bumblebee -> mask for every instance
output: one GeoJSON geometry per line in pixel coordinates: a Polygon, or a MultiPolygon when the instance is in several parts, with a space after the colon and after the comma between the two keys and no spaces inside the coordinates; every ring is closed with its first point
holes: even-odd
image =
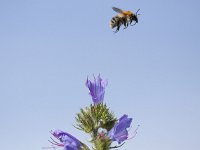
{"type": "Polygon", "coordinates": [[[124,29],[125,29],[130,25],[132,26],[136,24],[137,22],[138,24],[138,15],[140,14],[137,14],[140,9],[137,10],[136,14],[132,13],[134,12],[128,11],[124,11],[118,8],[114,7],[112,7],[113,10],[118,13],[117,15],[112,18],[110,22],[110,26],[112,29],[116,27],[117,27],[116,31],[114,31],[115,33],[118,32],[122,24],[123,26],[124,24],[124,29]],[[132,24],[133,20],[136,23],[132,24]]]}

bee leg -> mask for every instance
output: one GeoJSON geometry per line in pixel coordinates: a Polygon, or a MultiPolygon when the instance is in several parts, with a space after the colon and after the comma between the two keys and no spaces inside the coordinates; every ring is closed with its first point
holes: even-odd
{"type": "Polygon", "coordinates": [[[124,24],[125,28],[123,29],[126,29],[127,28],[129,24],[126,22],[124,24]]]}
{"type": "Polygon", "coordinates": [[[125,30],[128,26],[125,22],[124,24],[124,28],[125,30]]]}
{"type": "Polygon", "coordinates": [[[120,28],[120,24],[117,28],[117,30],[118,32],[120,28]]]}
{"type": "Polygon", "coordinates": [[[133,26],[137,23],[136,21],[134,24],[132,24],[133,20],[133,19],[130,20],[130,25],[133,26]]]}
{"type": "Polygon", "coordinates": [[[115,30],[117,31],[112,31],[115,33],[116,33],[120,30],[115,30]]]}
{"type": "Polygon", "coordinates": [[[131,18],[130,22],[130,26],[133,20],[131,18]]]}
{"type": "Polygon", "coordinates": [[[125,18],[123,20],[124,29],[126,29],[128,26],[128,24],[125,18]]]}
{"type": "Polygon", "coordinates": [[[113,32],[116,33],[119,31],[120,27],[120,25],[118,25],[116,31],[113,32]]]}
{"type": "Polygon", "coordinates": [[[136,22],[133,24],[130,23],[131,26],[133,26],[138,22],[136,22]]]}

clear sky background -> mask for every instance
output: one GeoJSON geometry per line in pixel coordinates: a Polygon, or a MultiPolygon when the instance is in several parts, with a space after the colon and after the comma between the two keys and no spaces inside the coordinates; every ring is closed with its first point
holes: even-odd
{"type": "Polygon", "coordinates": [[[135,139],[128,140],[121,150],[199,150],[200,146],[200,33],[200,2],[196,0],[184,0],[180,1],[170,0],[165,1],[157,0],[146,1],[136,0],[0,0],[0,128],[0,146],[2,150],[40,150],[44,146],[49,146],[48,140],[50,136],[49,130],[61,129],[70,133],[85,143],[89,137],[77,130],[72,125],[76,123],[74,117],[81,107],[89,105],[92,101],[85,86],[85,82],[87,75],[91,78],[93,74],[97,75],[100,73],[102,77],[108,79],[109,84],[106,90],[105,101],[117,117],[127,114],[133,118],[131,133],[139,123],[140,128],[135,139]],[[109,27],[109,21],[116,13],[110,8],[113,6],[134,11],[140,8],[139,22],[136,26],[120,30],[116,35],[109,27]]]}

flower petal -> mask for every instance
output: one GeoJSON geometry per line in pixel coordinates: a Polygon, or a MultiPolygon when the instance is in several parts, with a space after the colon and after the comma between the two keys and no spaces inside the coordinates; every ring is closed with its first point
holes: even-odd
{"type": "MultiPolygon", "coordinates": [[[[82,145],[82,143],[77,139],[70,134],[66,132],[64,132],[60,130],[54,130],[56,131],[52,132],[52,135],[59,140],[60,140],[60,141],[63,145],[64,149],[68,150],[72,149],[70,150],[76,150],[80,149],[80,148],[82,145]]],[[[56,143],[55,140],[54,143],[56,143]]]]}
{"type": "Polygon", "coordinates": [[[132,121],[132,118],[128,118],[128,116],[127,115],[123,115],[119,120],[117,124],[115,124],[115,126],[109,131],[108,136],[113,141],[117,141],[119,144],[128,138],[128,133],[127,128],[129,128],[132,121]]]}
{"type": "Polygon", "coordinates": [[[100,75],[96,78],[94,75],[94,80],[93,82],[91,81],[87,78],[86,82],[86,86],[87,86],[90,92],[88,93],[90,94],[95,105],[99,104],[97,103],[102,103],[104,98],[105,91],[105,87],[106,87],[108,83],[107,81],[102,79],[100,76],[100,75]]]}

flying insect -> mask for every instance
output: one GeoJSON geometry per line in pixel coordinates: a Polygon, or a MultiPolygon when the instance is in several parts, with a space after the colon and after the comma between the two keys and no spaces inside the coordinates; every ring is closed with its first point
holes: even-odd
{"type": "Polygon", "coordinates": [[[119,8],[113,7],[112,8],[113,10],[118,13],[117,15],[112,18],[110,22],[110,26],[112,29],[116,27],[116,31],[114,31],[115,33],[118,32],[122,24],[123,26],[124,24],[124,29],[125,29],[130,25],[132,26],[136,24],[137,22],[138,24],[138,15],[141,15],[139,14],[138,13],[140,9],[139,8],[135,14],[133,12],[129,11],[125,11],[119,8]],[[136,23],[132,24],[133,20],[136,23]]]}

